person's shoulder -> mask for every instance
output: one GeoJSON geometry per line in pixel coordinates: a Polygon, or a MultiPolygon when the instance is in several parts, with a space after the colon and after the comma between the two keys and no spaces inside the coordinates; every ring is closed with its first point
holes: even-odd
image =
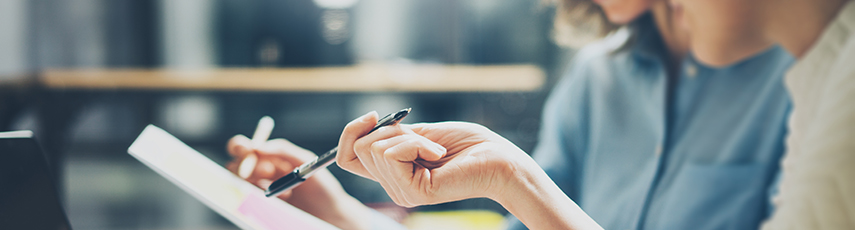
{"type": "Polygon", "coordinates": [[[585,64],[589,64],[593,62],[600,62],[613,60],[618,54],[629,52],[626,46],[629,41],[630,43],[631,33],[628,29],[624,28],[617,31],[600,40],[587,45],[579,49],[574,56],[572,63],[585,64]]]}
{"type": "Polygon", "coordinates": [[[626,67],[626,63],[620,54],[627,52],[624,45],[629,37],[629,31],[621,31],[610,35],[603,39],[586,45],[575,52],[551,92],[550,98],[575,98],[575,100],[583,100],[590,91],[598,88],[591,85],[598,81],[594,79],[614,78],[616,74],[621,74],[616,69],[628,69],[615,67],[620,66],[626,67]]]}
{"type": "Polygon", "coordinates": [[[623,74],[621,70],[632,69],[630,67],[635,64],[635,58],[630,53],[634,51],[632,48],[631,33],[628,29],[622,29],[600,40],[586,45],[575,52],[570,60],[566,65],[557,87],[569,87],[570,82],[584,82],[596,78],[611,78],[623,74]]]}

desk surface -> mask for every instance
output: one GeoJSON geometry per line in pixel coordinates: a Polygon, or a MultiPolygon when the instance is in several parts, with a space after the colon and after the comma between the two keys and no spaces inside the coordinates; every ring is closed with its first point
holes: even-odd
{"type": "Polygon", "coordinates": [[[543,71],[535,65],[502,65],[480,66],[454,65],[356,65],[340,67],[297,68],[228,68],[197,70],[157,69],[86,69],[48,70],[39,74],[38,81],[48,88],[59,89],[84,89],[103,90],[126,89],[157,90],[207,90],[230,91],[283,91],[306,92],[365,92],[374,91],[429,92],[516,91],[529,91],[539,89],[544,84],[545,78],[543,71]]]}

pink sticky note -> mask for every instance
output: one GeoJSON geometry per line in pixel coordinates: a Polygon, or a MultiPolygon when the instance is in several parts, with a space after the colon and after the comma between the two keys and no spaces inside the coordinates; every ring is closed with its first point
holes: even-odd
{"type": "Polygon", "coordinates": [[[266,228],[271,230],[278,229],[318,229],[303,221],[298,217],[289,215],[292,214],[272,205],[266,201],[267,198],[252,194],[246,197],[237,210],[244,215],[262,225],[266,228]]]}

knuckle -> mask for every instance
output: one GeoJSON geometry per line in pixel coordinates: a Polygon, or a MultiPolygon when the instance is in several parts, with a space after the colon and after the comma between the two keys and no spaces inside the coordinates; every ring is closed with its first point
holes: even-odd
{"type": "Polygon", "coordinates": [[[346,124],[345,129],[351,128],[352,127],[361,121],[358,119],[354,120],[352,120],[346,124]]]}
{"type": "Polygon", "coordinates": [[[413,139],[410,144],[414,145],[419,151],[430,151],[432,146],[432,142],[426,139],[420,138],[416,138],[418,139],[413,139]]]}
{"type": "Polygon", "coordinates": [[[405,132],[400,125],[395,125],[391,126],[386,126],[378,128],[379,129],[375,131],[384,135],[400,135],[405,133],[405,132]]]}
{"type": "Polygon", "coordinates": [[[347,170],[351,170],[354,169],[354,161],[349,159],[337,159],[336,162],[338,166],[342,168],[347,170]]]}
{"type": "Polygon", "coordinates": [[[408,133],[405,131],[401,125],[395,125],[393,126],[388,126],[392,131],[394,135],[400,135],[408,133]]]}
{"type": "Polygon", "coordinates": [[[419,146],[422,145],[421,141],[423,141],[418,138],[418,136],[412,135],[406,135],[407,139],[405,142],[406,144],[411,145],[415,145],[419,146]]]}
{"type": "Polygon", "coordinates": [[[385,133],[389,132],[389,131],[391,127],[389,126],[382,126],[384,127],[380,127],[375,130],[374,133],[385,133]]]}
{"type": "Polygon", "coordinates": [[[421,148],[423,144],[419,139],[408,136],[406,140],[401,143],[402,146],[413,147],[417,148],[421,148]]]}
{"type": "Polygon", "coordinates": [[[371,143],[370,148],[372,152],[377,153],[385,153],[385,149],[384,148],[385,146],[383,142],[382,141],[379,141],[371,143]]]}
{"type": "Polygon", "coordinates": [[[363,149],[370,147],[370,145],[366,140],[362,139],[358,139],[354,142],[353,147],[353,151],[358,154],[363,149]]]}

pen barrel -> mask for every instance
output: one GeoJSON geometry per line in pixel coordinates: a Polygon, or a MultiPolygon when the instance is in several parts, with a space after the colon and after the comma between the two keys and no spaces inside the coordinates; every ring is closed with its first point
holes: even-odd
{"type": "MultiPolygon", "coordinates": [[[[318,158],[313,161],[303,164],[294,171],[302,178],[306,178],[312,174],[319,169],[325,168],[334,162],[336,158],[338,151],[338,146],[318,156],[318,158]]],[[[378,122],[366,135],[371,133],[380,128],[386,126],[398,124],[409,113],[410,109],[405,109],[395,113],[387,115],[382,118],[378,120],[378,122]]]]}
{"type": "Polygon", "coordinates": [[[296,170],[299,176],[303,178],[310,176],[319,169],[325,168],[334,162],[336,158],[338,150],[338,147],[336,147],[319,156],[314,161],[306,163],[302,165],[296,170]]]}
{"type": "MultiPolygon", "coordinates": [[[[336,147],[319,156],[315,160],[306,163],[300,166],[290,173],[274,181],[268,188],[266,192],[267,197],[275,196],[296,186],[304,181],[315,172],[328,166],[334,162],[337,156],[338,151],[338,147],[336,147]]],[[[398,124],[401,120],[409,114],[410,109],[408,108],[386,116],[378,120],[378,122],[373,129],[369,131],[366,135],[376,130],[381,127],[398,124]]]]}

